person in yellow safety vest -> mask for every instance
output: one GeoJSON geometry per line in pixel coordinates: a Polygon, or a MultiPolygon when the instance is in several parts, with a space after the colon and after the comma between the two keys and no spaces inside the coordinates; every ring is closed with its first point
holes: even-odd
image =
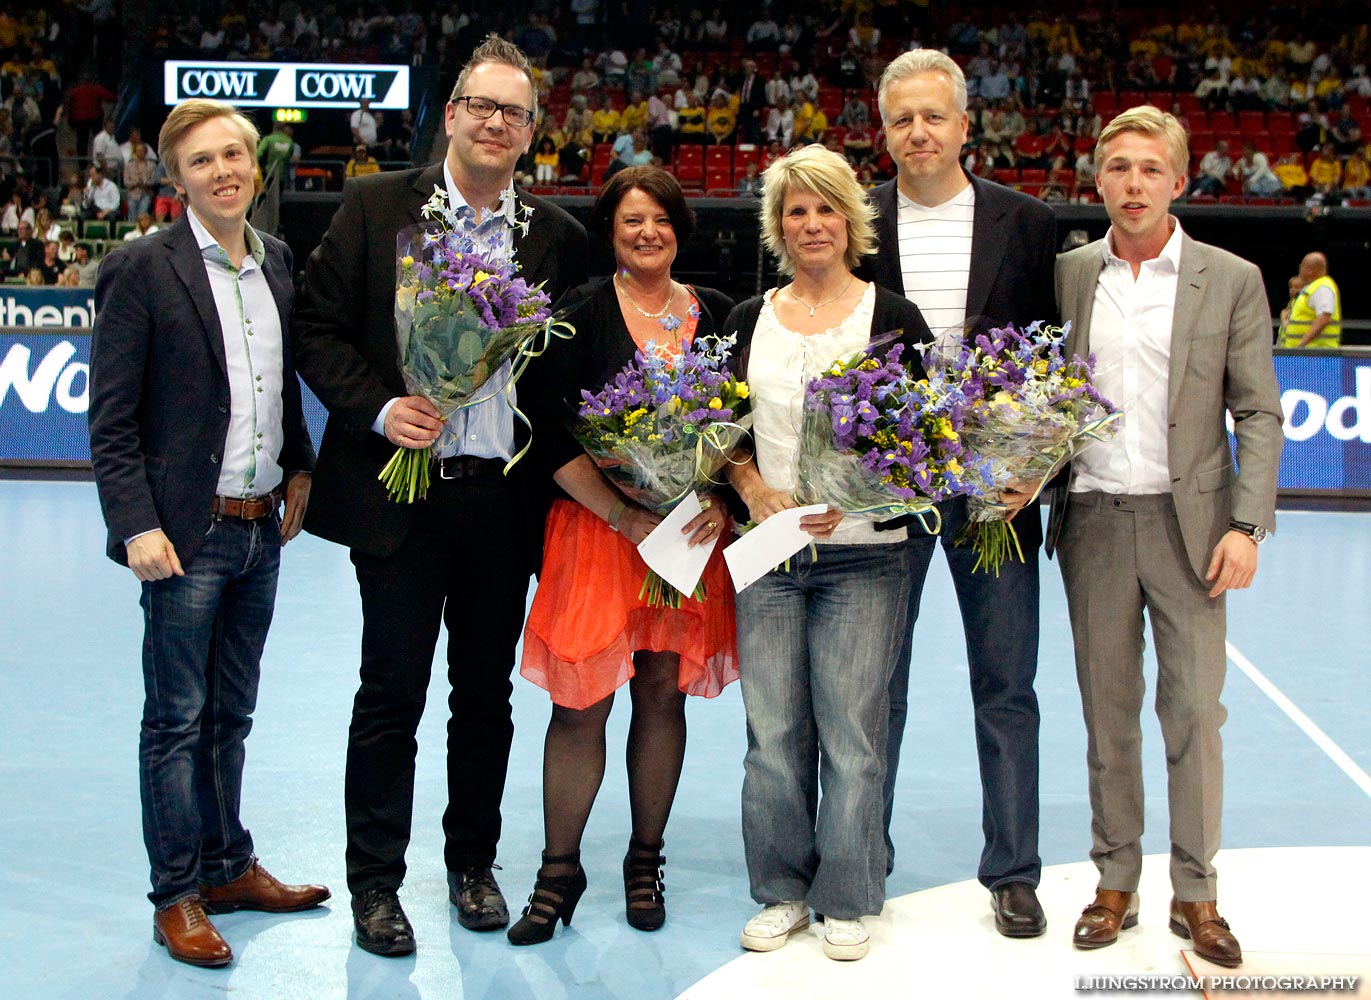
{"type": "Polygon", "coordinates": [[[1292,303],[1280,346],[1291,348],[1336,348],[1340,346],[1342,317],[1339,289],[1327,272],[1327,260],[1324,254],[1315,252],[1305,256],[1301,263],[1299,273],[1306,283],[1292,303]]]}

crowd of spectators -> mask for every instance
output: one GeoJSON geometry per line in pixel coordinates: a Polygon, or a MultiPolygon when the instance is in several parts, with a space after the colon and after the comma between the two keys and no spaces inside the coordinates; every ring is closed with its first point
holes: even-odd
{"type": "MultiPolygon", "coordinates": [[[[118,95],[143,82],[136,67],[167,58],[395,63],[432,68],[440,81],[490,29],[504,32],[533,58],[540,103],[534,141],[520,168],[522,182],[542,188],[595,187],[621,166],[661,162],[690,190],[753,196],[768,163],[796,145],[819,142],[844,155],[868,186],[893,175],[873,86],[890,57],[923,44],[945,48],[965,67],[970,104],[966,170],[1054,200],[1094,198],[1093,146],[1102,126],[1118,110],[1147,100],[1179,115],[1190,131],[1193,159],[1188,198],[1265,203],[1285,199],[1357,202],[1371,197],[1366,130],[1371,124],[1367,16],[1350,0],[1256,10],[1229,1],[1210,8],[1099,6],[1058,15],[1006,4],[969,10],[917,0],[801,0],[785,5],[754,1],[730,5],[613,0],[540,1],[517,13],[417,2],[311,6],[289,0],[182,0],[121,11],[107,0],[29,8],[0,4],[0,269],[13,280],[76,258],[80,242],[96,255],[109,239],[135,238],[176,217],[181,207],[152,146],[121,112],[118,95]]],[[[304,150],[287,123],[266,129],[258,153],[263,169],[294,178],[323,144],[334,158],[336,180],[409,163],[416,139],[411,111],[377,111],[364,102],[352,112],[323,112],[304,150]]]]}

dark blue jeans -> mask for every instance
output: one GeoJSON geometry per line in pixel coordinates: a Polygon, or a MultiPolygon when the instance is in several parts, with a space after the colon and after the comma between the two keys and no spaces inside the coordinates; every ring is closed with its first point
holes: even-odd
{"type": "Polygon", "coordinates": [[[141,585],[145,625],[143,648],[145,702],[140,737],[140,783],[144,837],[151,867],[152,903],[162,909],[198,892],[198,883],[224,884],[242,875],[251,863],[254,844],[239,819],[245,739],[249,731],[258,688],[260,660],[273,612],[280,557],[279,523],[270,516],[252,523],[226,517],[214,521],[202,548],[180,576],[141,585]]]}
{"type": "MultiPolygon", "coordinates": [[[[977,876],[990,890],[1014,881],[1038,884],[1042,865],[1038,851],[1039,801],[1038,793],[1039,709],[1033,686],[1037,667],[1039,628],[1038,548],[1024,544],[1025,562],[1006,559],[998,577],[992,572],[972,572],[977,557],[972,548],[952,544],[967,518],[967,500],[961,498],[939,504],[943,526],[940,536],[929,536],[916,525],[909,527],[913,576],[904,644],[890,683],[890,731],[884,791],[886,843],[891,871],[895,852],[889,834],[900,751],[906,722],[913,639],[924,583],[939,537],[951,571],[965,633],[982,790],[984,845],[977,876]]],[[[1039,516],[1035,508],[1021,516],[1039,516]]]]}

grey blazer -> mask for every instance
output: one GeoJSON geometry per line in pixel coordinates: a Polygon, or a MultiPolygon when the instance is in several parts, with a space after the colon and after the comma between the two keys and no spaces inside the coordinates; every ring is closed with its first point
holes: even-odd
{"type": "MultiPolygon", "coordinates": [[[[1280,396],[1272,361],[1270,315],[1260,272],[1255,265],[1221,249],[1195,241],[1183,234],[1169,365],[1168,410],[1168,460],[1174,502],[1188,558],[1198,578],[1203,581],[1213,549],[1233,519],[1273,529],[1278,472],[1283,439],[1280,396]],[[1225,426],[1225,412],[1233,414],[1237,444],[1236,470],[1225,426]]],[[[1098,279],[1104,267],[1103,239],[1058,257],[1056,268],[1056,291],[1062,319],[1073,323],[1067,351],[1084,356],[1090,351],[1090,322],[1098,279]]],[[[1052,554],[1067,510],[1067,476],[1053,491],[1046,550],[1052,554]]]]}

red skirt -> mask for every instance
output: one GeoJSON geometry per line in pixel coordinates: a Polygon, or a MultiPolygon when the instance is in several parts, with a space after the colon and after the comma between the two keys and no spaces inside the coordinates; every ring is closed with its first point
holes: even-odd
{"type": "Polygon", "coordinates": [[[543,568],[524,633],[521,675],[549,692],[555,704],[579,710],[596,704],[634,676],[633,651],[672,652],[680,654],[679,689],[689,695],[715,697],[738,676],[733,587],[718,542],[702,575],[707,599],[683,598],[679,609],[647,607],[647,595],[639,596],[648,569],[633,544],[578,503],[562,499],[554,503],[546,522],[543,568]]]}

